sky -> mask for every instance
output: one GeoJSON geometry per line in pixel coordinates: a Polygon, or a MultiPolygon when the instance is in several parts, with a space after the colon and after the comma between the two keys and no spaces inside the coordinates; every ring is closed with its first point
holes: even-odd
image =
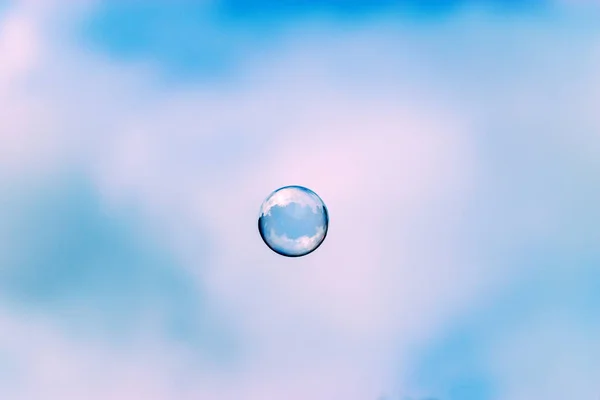
{"type": "Polygon", "coordinates": [[[527,400],[598,399],[600,395],[600,137],[600,3],[593,1],[390,1],[286,1],[246,0],[166,1],[0,1],[0,398],[19,400],[73,399],[222,400],[527,400]],[[328,206],[330,222],[327,239],[316,252],[294,259],[279,256],[263,244],[256,227],[261,203],[274,189],[298,184],[314,190],[328,206]]]}

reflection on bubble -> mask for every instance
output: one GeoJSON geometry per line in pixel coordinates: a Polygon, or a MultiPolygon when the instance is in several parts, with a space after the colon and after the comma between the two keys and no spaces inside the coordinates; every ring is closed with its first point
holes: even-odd
{"type": "Polygon", "coordinates": [[[306,255],[317,249],[326,237],[328,226],[328,212],[325,205],[318,195],[309,189],[299,186],[287,186],[274,191],[262,204],[258,221],[258,226],[261,237],[268,246],[278,254],[290,257],[297,257],[306,255]]]}

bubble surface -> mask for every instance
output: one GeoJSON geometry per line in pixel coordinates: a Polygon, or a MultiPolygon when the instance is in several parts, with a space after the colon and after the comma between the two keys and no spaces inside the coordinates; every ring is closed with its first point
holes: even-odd
{"type": "Polygon", "coordinates": [[[324,240],[327,234],[329,220],[327,208],[319,196],[311,190],[301,186],[285,186],[271,193],[261,206],[258,222],[258,228],[262,238],[269,248],[281,255],[289,257],[298,257],[306,255],[317,249],[324,240]]]}

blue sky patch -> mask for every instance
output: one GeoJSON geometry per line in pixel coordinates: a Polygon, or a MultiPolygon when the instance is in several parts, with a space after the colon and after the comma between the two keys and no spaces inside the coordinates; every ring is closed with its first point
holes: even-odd
{"type": "Polygon", "coordinates": [[[511,0],[490,0],[480,3],[462,0],[445,1],[441,0],[409,1],[378,0],[372,1],[357,0],[345,1],[321,0],[316,1],[292,0],[276,2],[261,0],[225,0],[214,2],[186,2],[175,5],[167,1],[139,2],[120,2],[114,1],[100,2],[81,24],[83,39],[87,47],[106,53],[120,60],[142,60],[158,66],[166,75],[212,79],[231,76],[247,59],[257,58],[276,45],[287,28],[310,20],[341,27],[354,26],[362,21],[368,22],[375,16],[385,17],[396,16],[400,25],[405,21],[418,22],[436,20],[441,17],[450,16],[466,7],[477,6],[492,8],[499,12],[503,10],[519,10],[542,4],[536,1],[519,2],[511,0]]]}
{"type": "Polygon", "coordinates": [[[118,340],[127,340],[147,318],[157,317],[161,336],[207,352],[210,357],[229,357],[233,348],[232,335],[225,328],[216,310],[206,303],[202,292],[184,272],[181,266],[157,240],[147,235],[148,229],[143,220],[129,210],[127,214],[109,210],[104,207],[93,187],[81,180],[57,182],[33,188],[12,190],[9,198],[5,198],[0,209],[0,236],[8,239],[0,271],[0,286],[3,300],[19,308],[51,315],[71,330],[94,334],[106,334],[118,340]]]}

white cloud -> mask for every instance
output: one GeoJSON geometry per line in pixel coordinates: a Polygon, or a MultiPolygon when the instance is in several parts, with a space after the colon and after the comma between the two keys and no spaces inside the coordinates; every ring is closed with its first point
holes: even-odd
{"type": "Polygon", "coordinates": [[[322,201],[312,193],[304,191],[299,191],[292,188],[287,188],[279,190],[270,196],[263,204],[261,210],[261,215],[270,215],[271,208],[275,206],[285,207],[291,203],[296,203],[303,207],[310,207],[313,213],[317,213],[317,209],[322,206],[322,201]]]}
{"type": "Polygon", "coordinates": [[[34,67],[40,52],[40,38],[34,21],[22,12],[18,10],[12,10],[3,16],[0,26],[0,63],[2,70],[0,77],[3,87],[9,84],[23,74],[26,73],[34,67]]]}
{"type": "Polygon", "coordinates": [[[19,400],[33,400],[42,398],[50,400],[88,399],[93,400],[107,399],[126,400],[133,398],[142,398],[150,400],[217,398],[225,400],[279,398],[302,400],[308,397],[321,399],[341,397],[347,399],[360,399],[376,397],[377,389],[364,375],[357,375],[355,370],[340,363],[332,363],[293,366],[283,359],[272,363],[254,363],[252,368],[240,373],[233,370],[224,374],[216,368],[199,368],[197,362],[185,350],[172,345],[166,346],[160,338],[152,337],[151,330],[142,333],[136,342],[117,346],[97,338],[91,339],[68,333],[54,325],[48,319],[37,316],[11,313],[3,309],[0,318],[2,326],[0,350],[3,355],[0,365],[0,395],[4,398],[19,400]]]}
{"type": "Polygon", "coordinates": [[[23,163],[32,163],[44,157],[51,142],[39,134],[34,133],[48,116],[40,104],[26,94],[27,79],[34,70],[39,67],[43,44],[37,28],[37,21],[20,9],[11,9],[0,17],[0,166],[7,168],[13,168],[23,163]]]}
{"type": "Polygon", "coordinates": [[[300,254],[304,253],[308,250],[314,248],[314,246],[322,241],[325,233],[325,230],[323,226],[318,226],[316,232],[313,236],[303,236],[293,239],[289,238],[285,233],[278,236],[274,229],[271,229],[267,236],[270,243],[278,248],[283,248],[290,251],[293,254],[300,254]]]}

